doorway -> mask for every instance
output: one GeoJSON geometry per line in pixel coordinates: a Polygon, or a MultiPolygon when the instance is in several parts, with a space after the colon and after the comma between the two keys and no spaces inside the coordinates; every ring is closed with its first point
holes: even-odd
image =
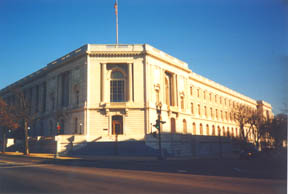
{"type": "Polygon", "coordinates": [[[122,135],[123,133],[123,117],[118,115],[114,115],[116,116],[112,116],[112,134],[115,135],[122,135]]]}

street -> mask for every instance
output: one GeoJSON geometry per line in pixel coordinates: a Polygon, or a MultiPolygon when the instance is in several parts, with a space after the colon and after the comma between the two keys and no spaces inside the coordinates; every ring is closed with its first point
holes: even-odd
{"type": "MultiPolygon", "coordinates": [[[[275,194],[286,193],[286,180],[282,178],[260,178],[246,178],[253,175],[246,174],[241,176],[242,168],[238,166],[229,170],[223,174],[217,174],[217,171],[223,171],[222,166],[218,169],[213,168],[201,169],[199,167],[200,163],[206,165],[204,161],[196,161],[194,166],[198,166],[197,169],[187,163],[190,161],[152,161],[146,160],[132,161],[122,160],[118,161],[112,160],[87,161],[83,160],[52,160],[33,158],[15,157],[0,155],[0,192],[3,193],[195,193],[199,194],[203,193],[207,194],[212,193],[248,193],[275,194]],[[175,164],[180,165],[175,168],[175,164]]],[[[212,162],[209,160],[205,160],[207,163],[212,162]]],[[[262,172],[261,176],[265,175],[262,172]]]]}

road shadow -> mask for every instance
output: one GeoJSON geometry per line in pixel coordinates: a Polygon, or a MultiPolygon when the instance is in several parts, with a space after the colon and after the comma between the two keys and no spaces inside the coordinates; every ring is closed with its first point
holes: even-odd
{"type": "Polygon", "coordinates": [[[75,167],[103,168],[112,169],[132,170],[143,171],[161,172],[174,173],[179,173],[199,175],[214,176],[233,177],[271,179],[287,179],[287,167],[285,161],[265,160],[261,160],[257,159],[251,160],[219,159],[199,159],[187,160],[183,159],[165,160],[144,160],[140,158],[134,160],[122,158],[118,160],[114,158],[115,159],[110,159],[88,160],[84,159],[68,160],[58,160],[58,159],[42,161],[42,163],[47,163],[51,164],[68,166],[75,167]]]}

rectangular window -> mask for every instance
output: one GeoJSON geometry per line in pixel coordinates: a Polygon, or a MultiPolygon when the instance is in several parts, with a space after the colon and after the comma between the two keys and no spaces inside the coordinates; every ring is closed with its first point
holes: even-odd
{"type": "Polygon", "coordinates": [[[76,105],[79,105],[80,95],[79,96],[79,92],[78,89],[75,93],[75,96],[76,100],[75,98],[76,102],[76,105]]]}
{"type": "Polygon", "coordinates": [[[181,109],[183,112],[184,108],[184,97],[181,97],[181,109]]]}
{"type": "Polygon", "coordinates": [[[160,101],[159,92],[159,90],[154,91],[156,92],[156,99],[157,105],[160,101]]]}
{"type": "Polygon", "coordinates": [[[47,89],[46,82],[44,82],[43,85],[42,90],[43,88],[42,99],[42,112],[45,112],[46,110],[46,95],[47,89]]]}
{"type": "Polygon", "coordinates": [[[33,92],[32,94],[32,88],[29,88],[29,92],[28,105],[29,108],[28,109],[30,115],[32,112],[32,103],[33,95],[32,97],[33,92]]]}
{"type": "Polygon", "coordinates": [[[111,80],[110,83],[110,101],[113,102],[124,102],[124,80],[111,80]]]}
{"type": "Polygon", "coordinates": [[[77,134],[78,132],[78,118],[75,118],[74,123],[74,133],[77,134]]]}
{"type": "Polygon", "coordinates": [[[194,110],[193,103],[191,103],[191,114],[194,114],[194,110]]]}
{"type": "Polygon", "coordinates": [[[61,103],[62,107],[67,107],[69,104],[69,80],[70,82],[69,77],[69,73],[68,71],[63,73],[62,72],[61,79],[61,90],[62,88],[61,92],[62,96],[61,94],[61,103]]]}
{"type": "Polygon", "coordinates": [[[35,91],[36,89],[35,93],[36,91],[35,98],[36,98],[35,101],[35,112],[36,114],[39,110],[39,85],[37,85],[35,91]]]}
{"type": "Polygon", "coordinates": [[[214,117],[213,112],[212,106],[211,108],[210,106],[210,110],[211,118],[213,118],[214,117]]]}

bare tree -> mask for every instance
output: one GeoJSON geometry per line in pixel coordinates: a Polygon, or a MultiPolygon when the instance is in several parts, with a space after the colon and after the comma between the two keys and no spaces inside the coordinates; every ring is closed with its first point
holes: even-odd
{"type": "Polygon", "coordinates": [[[15,109],[12,107],[6,104],[6,103],[0,96],[0,128],[2,136],[2,150],[3,154],[6,150],[7,134],[8,129],[9,130],[13,130],[18,128],[19,127],[17,119],[13,113],[14,113],[15,109]]]}
{"type": "Polygon", "coordinates": [[[288,118],[287,120],[288,115],[283,113],[277,115],[273,118],[271,123],[269,127],[270,129],[270,131],[269,132],[274,141],[274,147],[279,150],[280,149],[283,147],[283,141],[286,141],[287,144],[287,126],[288,128],[287,122],[288,118]]]}
{"type": "Polygon", "coordinates": [[[261,114],[260,114],[256,111],[254,111],[250,116],[248,123],[249,123],[250,131],[252,136],[254,137],[252,139],[259,151],[261,146],[261,141],[263,142],[267,140],[268,137],[269,139],[269,128],[271,121],[271,119],[265,117],[261,114]]]}
{"type": "Polygon", "coordinates": [[[23,91],[22,90],[18,88],[14,88],[12,92],[15,96],[16,101],[15,102],[15,107],[17,111],[15,111],[15,113],[16,119],[17,117],[20,123],[21,121],[24,126],[23,125],[24,135],[24,153],[25,155],[29,155],[29,144],[28,129],[28,125],[29,125],[33,122],[34,118],[34,117],[31,112],[31,104],[25,96],[23,91]]]}
{"type": "Polygon", "coordinates": [[[250,124],[253,113],[247,106],[243,105],[239,104],[241,105],[236,105],[231,111],[232,115],[234,118],[234,119],[239,126],[240,138],[243,142],[247,143],[249,140],[249,136],[251,132],[252,129],[250,124]]]}

